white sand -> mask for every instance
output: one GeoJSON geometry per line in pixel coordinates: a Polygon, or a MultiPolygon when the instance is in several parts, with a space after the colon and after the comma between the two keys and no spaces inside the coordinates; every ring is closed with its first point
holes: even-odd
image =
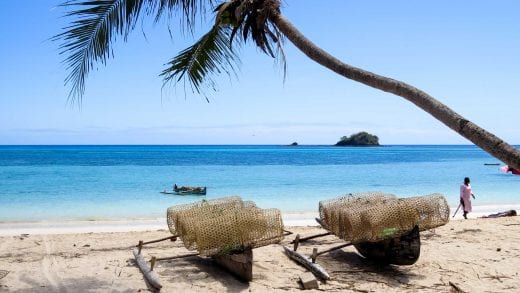
{"type": "MultiPolygon", "coordinates": [[[[411,266],[380,266],[362,259],[351,246],[319,257],[318,261],[333,278],[326,283],[320,283],[320,289],[333,292],[449,292],[451,282],[468,292],[513,292],[520,287],[520,216],[495,219],[476,219],[453,221],[445,226],[421,234],[421,255],[417,263],[411,266]]],[[[0,270],[11,271],[6,277],[0,280],[0,292],[141,292],[149,290],[138,268],[134,265],[131,250],[139,239],[148,240],[169,236],[165,223],[161,231],[141,231],[137,232],[22,235],[23,227],[18,230],[9,230],[18,235],[0,237],[0,270]]],[[[165,292],[273,292],[299,291],[298,276],[306,270],[290,260],[284,255],[281,245],[271,245],[254,250],[253,281],[247,284],[238,281],[215,265],[211,259],[196,257],[160,262],[155,270],[160,276],[165,292]]],[[[188,252],[179,241],[173,242],[168,241],[150,245],[142,251],[146,257],[180,255],[188,252]]],[[[344,242],[333,236],[327,236],[301,245],[300,251],[309,255],[313,247],[324,249],[344,242]]],[[[292,231],[305,235],[323,232],[319,227],[287,227],[292,231]]],[[[89,223],[83,230],[95,229],[97,223],[89,223]]],[[[293,236],[289,236],[283,241],[286,246],[293,236]]],[[[156,225],[153,221],[142,225],[156,225]]],[[[131,230],[145,227],[134,226],[131,230]]],[[[114,228],[122,228],[111,223],[114,228]]]]}
{"type": "MultiPolygon", "coordinates": [[[[0,236],[4,236],[26,234],[36,235],[47,234],[56,234],[113,232],[149,231],[163,229],[167,229],[166,222],[166,218],[156,218],[154,219],[134,219],[112,220],[67,221],[50,221],[28,222],[0,222],[0,236]]],[[[286,226],[312,226],[316,225],[315,217],[319,217],[319,212],[290,212],[288,213],[283,213],[283,221],[286,226]]],[[[503,205],[473,206],[473,212],[468,215],[469,218],[476,218],[481,216],[513,209],[520,212],[520,205],[503,205]]],[[[463,219],[462,212],[460,209],[454,218],[452,217],[455,212],[457,207],[451,207],[450,219],[463,219]]]]}

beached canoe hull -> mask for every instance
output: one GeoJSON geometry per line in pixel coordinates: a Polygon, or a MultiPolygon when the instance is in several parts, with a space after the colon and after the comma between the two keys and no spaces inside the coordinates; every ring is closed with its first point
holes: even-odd
{"type": "Polygon", "coordinates": [[[398,237],[376,242],[366,242],[355,244],[354,245],[360,254],[366,258],[379,263],[401,265],[412,265],[417,261],[420,255],[420,238],[418,226],[415,226],[413,230],[408,233],[398,237]]]}
{"type": "Polygon", "coordinates": [[[252,281],[253,275],[253,252],[251,248],[249,248],[239,253],[212,256],[215,262],[224,268],[229,272],[240,280],[244,282],[248,282],[252,281]]]}

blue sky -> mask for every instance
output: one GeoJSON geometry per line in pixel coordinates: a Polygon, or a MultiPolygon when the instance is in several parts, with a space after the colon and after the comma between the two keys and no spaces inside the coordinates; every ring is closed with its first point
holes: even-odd
{"type": "MultiPolygon", "coordinates": [[[[208,92],[209,104],[203,97],[184,91],[182,84],[161,89],[162,81],[158,75],[168,60],[194,39],[174,30],[174,40],[170,39],[165,23],[155,25],[149,21],[141,22],[126,43],[119,39],[114,46],[115,57],[90,74],[81,107],[67,103],[68,88],[62,83],[67,74],[58,51],[58,44],[47,39],[60,32],[68,20],[61,17],[64,11],[55,7],[59,1],[0,1],[0,144],[286,144],[296,141],[301,144],[333,144],[342,136],[363,130],[378,135],[382,144],[467,144],[466,140],[404,99],[342,78],[309,60],[289,42],[285,44],[288,66],[287,78],[284,83],[281,68],[251,45],[241,48],[242,64],[238,78],[218,77],[218,92],[208,92]]],[[[520,144],[519,100],[520,86],[520,1],[433,1],[332,1],[286,0],[282,12],[314,42],[346,63],[407,82],[429,93],[462,115],[512,144],[520,144]]],[[[207,26],[201,23],[201,31],[196,30],[196,38],[207,26]]]]}

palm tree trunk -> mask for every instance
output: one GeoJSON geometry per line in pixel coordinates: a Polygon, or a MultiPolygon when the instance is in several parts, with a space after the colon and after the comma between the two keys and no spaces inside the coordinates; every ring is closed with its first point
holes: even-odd
{"type": "Polygon", "coordinates": [[[308,57],[327,68],[349,79],[362,83],[371,87],[395,94],[404,98],[413,103],[446,125],[490,154],[514,168],[520,170],[520,151],[496,136],[463,117],[428,94],[408,84],[361,69],[349,65],[342,62],[317,46],[308,39],[293,25],[282,15],[276,11],[272,11],[269,18],[290,41],[308,57]]]}

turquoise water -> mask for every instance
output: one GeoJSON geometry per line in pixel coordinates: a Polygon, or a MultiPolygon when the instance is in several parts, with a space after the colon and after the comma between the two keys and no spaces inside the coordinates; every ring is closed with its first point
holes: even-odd
{"type": "Polygon", "coordinates": [[[500,173],[499,166],[486,166],[484,163],[501,163],[475,146],[393,146],[362,148],[343,148],[324,146],[300,146],[296,147],[278,146],[0,146],[0,221],[69,220],[164,217],[167,206],[229,195],[239,195],[246,199],[255,200],[260,207],[275,207],[287,212],[296,211],[317,211],[318,201],[351,192],[380,190],[402,196],[422,195],[437,192],[445,194],[450,205],[457,205],[459,186],[465,176],[470,177],[476,196],[475,205],[520,204],[520,176],[500,173]],[[208,187],[207,197],[164,195],[158,192],[170,188],[173,183],[208,187]]]}

